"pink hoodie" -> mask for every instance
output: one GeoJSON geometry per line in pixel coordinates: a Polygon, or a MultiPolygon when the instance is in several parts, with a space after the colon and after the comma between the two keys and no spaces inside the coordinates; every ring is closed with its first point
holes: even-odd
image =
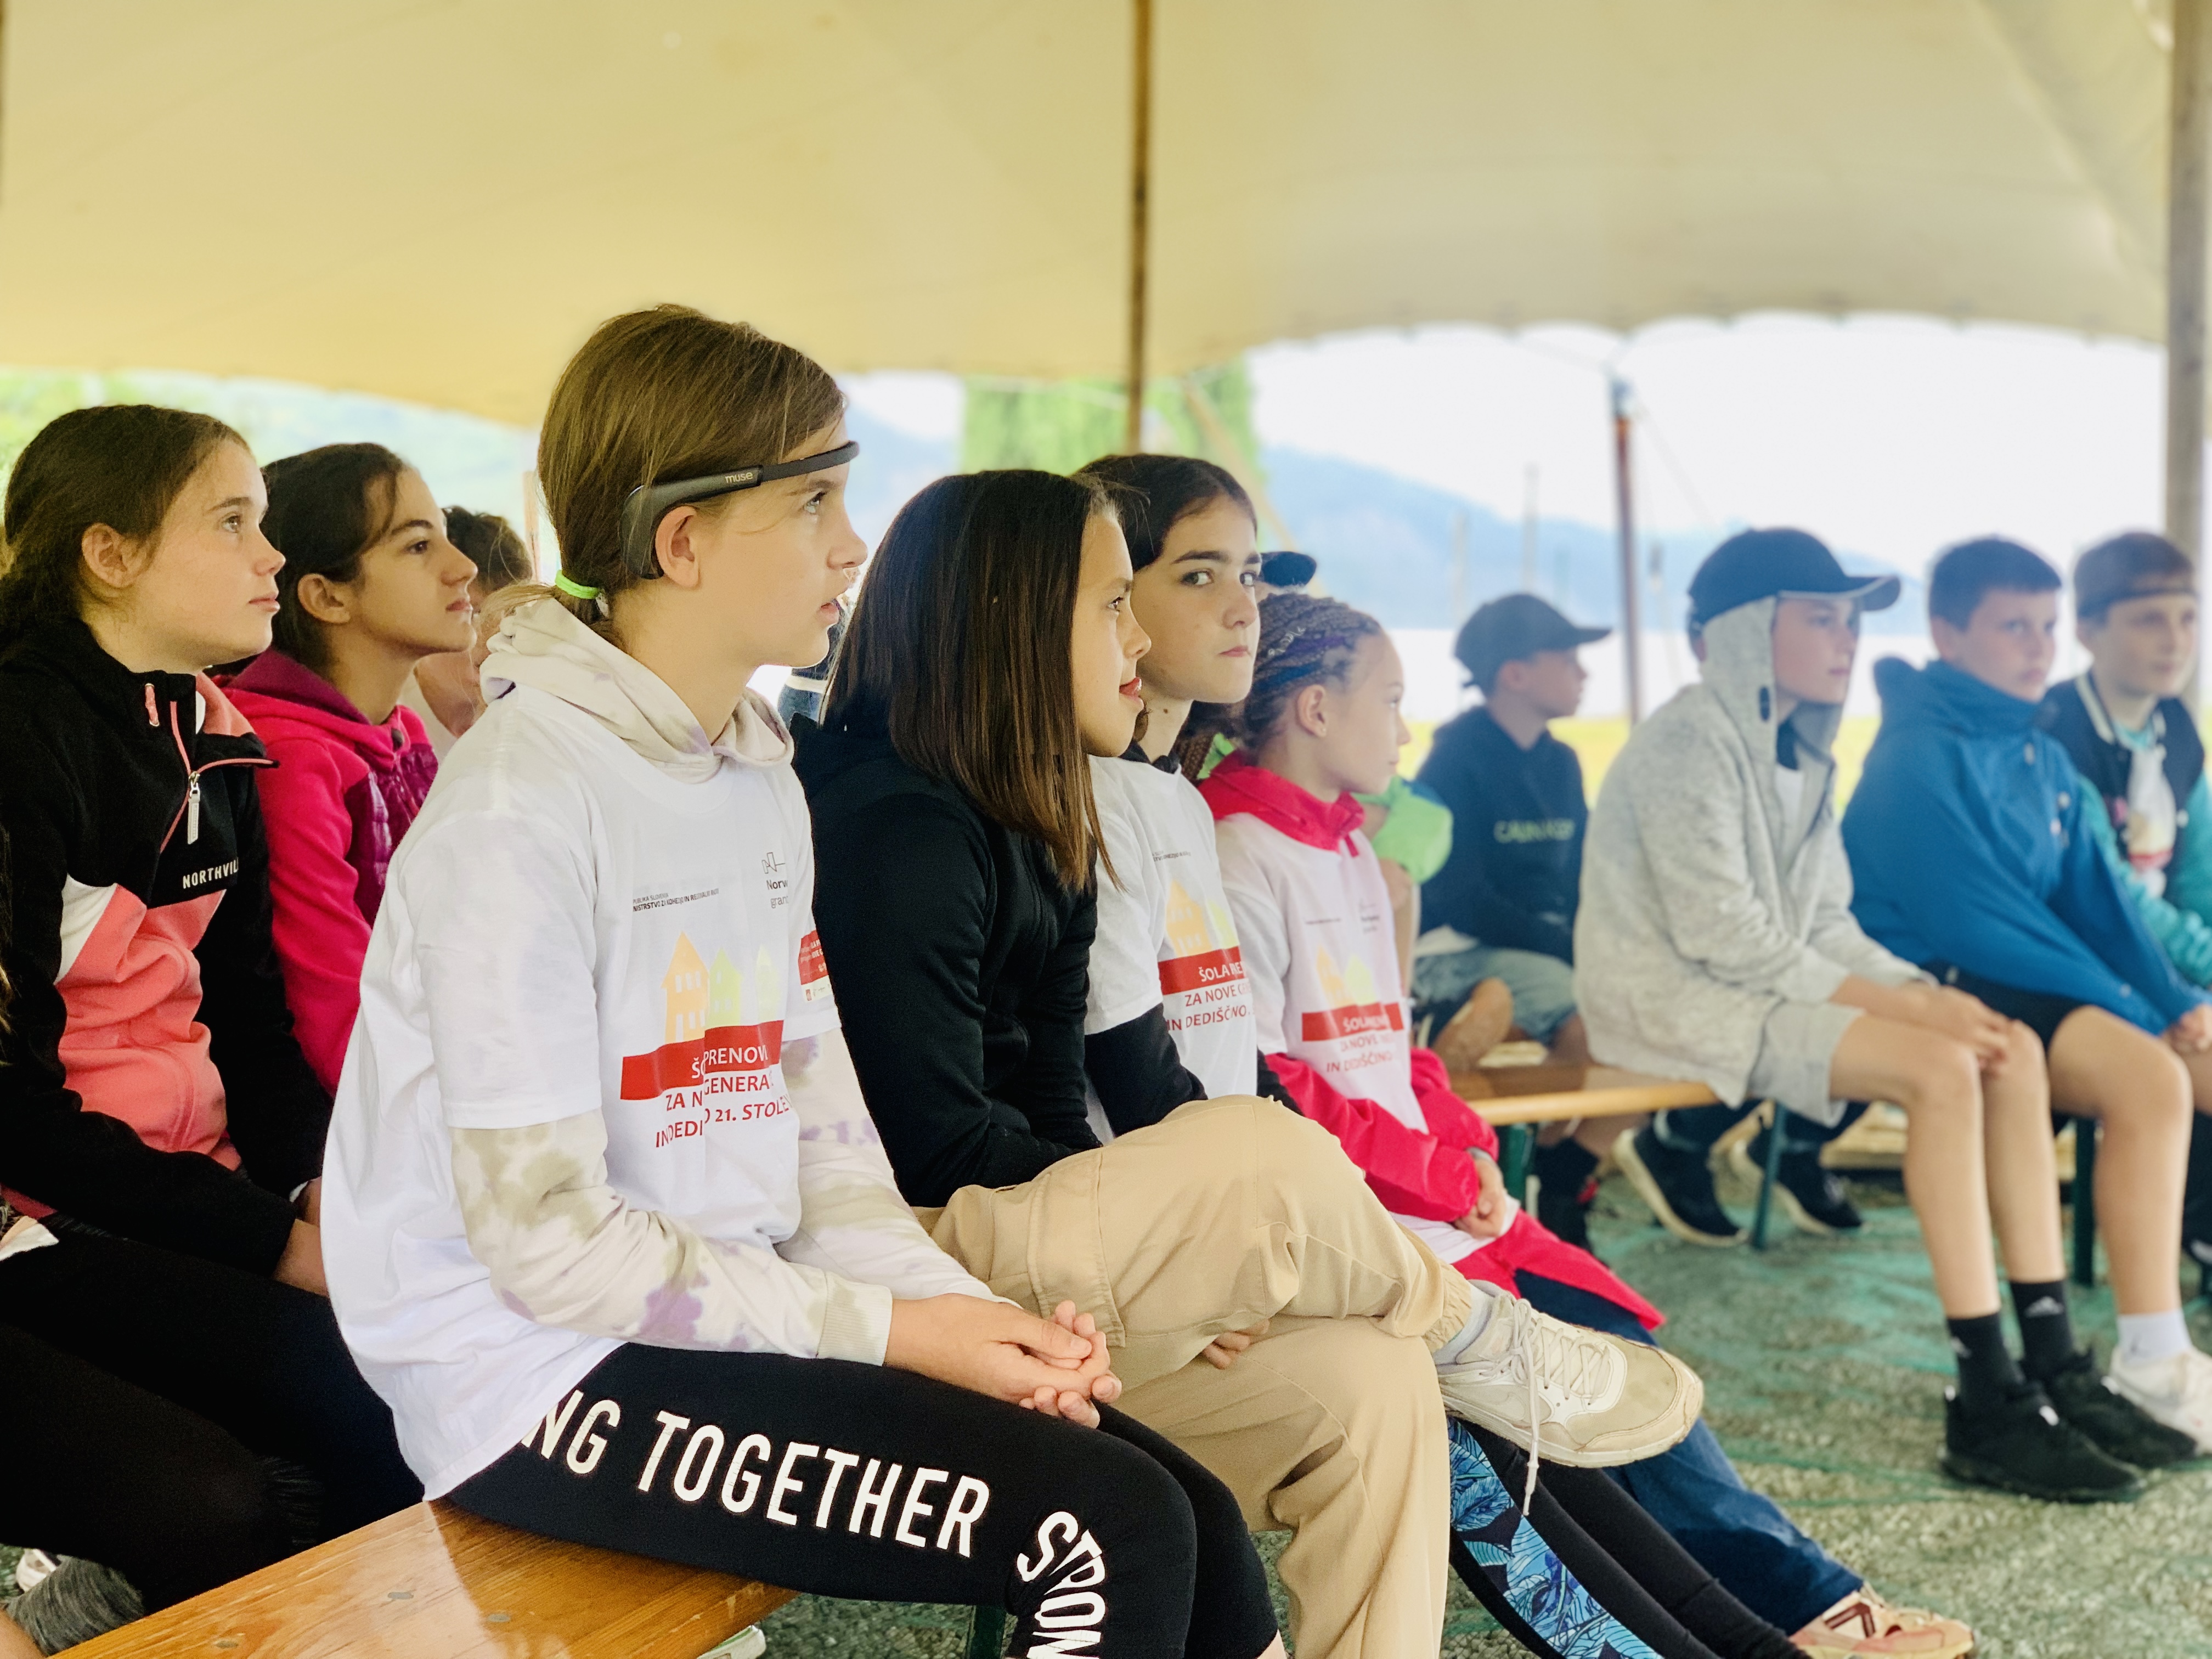
{"type": "Polygon", "coordinates": [[[419,810],[435,775],[437,762],[419,719],[402,706],[380,725],[372,723],[332,684],[282,652],[272,648],[228,684],[228,697],[252,724],[277,764],[258,779],[270,850],[275,942],[301,1046],[319,1082],[335,1091],[358,1006],[360,975],[392,852],[419,810]]]}

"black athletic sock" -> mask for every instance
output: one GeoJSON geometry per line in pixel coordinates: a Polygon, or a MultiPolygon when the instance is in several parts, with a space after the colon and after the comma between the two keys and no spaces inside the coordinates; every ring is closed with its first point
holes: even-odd
{"type": "Polygon", "coordinates": [[[1531,1164],[1537,1176],[1551,1189],[1577,1197],[1599,1164],[1597,1157],[1571,1138],[1535,1150],[1531,1164]]]}
{"type": "Polygon", "coordinates": [[[2011,1291],[2023,1342],[2021,1368],[2027,1377],[2039,1382],[2049,1380],[2072,1362],[2076,1353],[2063,1279],[2040,1283],[2012,1281],[2011,1291]]]}
{"type": "Polygon", "coordinates": [[[2021,1373],[2005,1346],[2001,1313],[1946,1321],[1958,1367],[1960,1399],[1969,1404],[1986,1403],[2009,1391],[2021,1382],[2021,1373]]]}

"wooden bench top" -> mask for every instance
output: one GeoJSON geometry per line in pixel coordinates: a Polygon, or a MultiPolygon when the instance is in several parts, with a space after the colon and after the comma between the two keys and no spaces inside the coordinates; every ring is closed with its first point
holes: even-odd
{"type": "Polygon", "coordinates": [[[1571,1117],[1602,1117],[1715,1104],[1717,1097],[1703,1085],[1598,1065],[1546,1065],[1490,1066],[1451,1074],[1452,1088],[1494,1127],[1550,1121],[1571,1117]]]}
{"type": "Polygon", "coordinates": [[[410,1509],[70,1650],[85,1659],[695,1659],[793,1598],[793,1593],[739,1578],[531,1535],[437,1502],[410,1509]]]}

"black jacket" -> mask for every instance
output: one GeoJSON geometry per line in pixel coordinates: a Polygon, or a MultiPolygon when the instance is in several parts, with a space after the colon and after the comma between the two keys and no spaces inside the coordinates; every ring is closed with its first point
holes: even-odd
{"type": "Polygon", "coordinates": [[[1525,751],[1480,707],[1462,714],[1438,729],[1418,777],[1445,802],[1454,815],[1452,848],[1446,864],[1422,889],[1423,927],[1448,925],[1489,946],[1528,950],[1571,962],[1583,845],[1588,816],[1579,761],[1572,750],[1547,732],[1525,751]]]}
{"type": "Polygon", "coordinates": [[[0,1045],[0,1184],[15,1194],[115,1233],[264,1273],[275,1267],[294,1220],[288,1194],[319,1172],[331,1106],[295,1043],[271,939],[268,858],[253,773],[269,763],[258,739],[211,686],[185,675],[133,672],[102,650],[82,623],[71,622],[17,644],[0,662],[0,961],[14,989],[0,1045]],[[207,1143],[226,1131],[243,1164],[235,1171],[204,1151],[161,1147],[207,1143]],[[191,1019],[205,1028],[222,1100],[211,1100],[191,1019]]]}
{"type": "Polygon", "coordinates": [[[1083,1024],[1096,901],[1062,885],[1042,845],[989,820],[959,791],[908,768],[880,732],[824,729],[798,720],[796,769],[808,795],[816,851],[815,920],[855,1070],[904,1197],[915,1206],[942,1206],[963,1185],[1007,1186],[1027,1181],[1067,1154],[1097,1145],[1085,1121],[1083,1024]]]}
{"type": "MultiPolygon", "coordinates": [[[[2116,738],[2108,741],[2098,729],[2098,721],[2084,701],[2080,679],[2069,679],[2050,688],[2042,702],[2037,723],[2064,748],[2085,781],[2097,791],[2115,828],[2124,837],[2134,751],[2116,738]]],[[[2179,815],[2172,860],[2177,867],[2181,864],[2184,844],[2193,832],[2185,810],[2205,766],[2205,750],[2186,703],[2169,697],[2157,703],[2153,717],[2163,755],[2162,767],[2179,815]]]]}

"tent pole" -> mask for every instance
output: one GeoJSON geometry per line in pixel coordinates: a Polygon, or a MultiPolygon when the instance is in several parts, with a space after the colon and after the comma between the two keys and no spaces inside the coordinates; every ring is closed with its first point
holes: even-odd
{"type": "Polygon", "coordinates": [[[2167,241],[2166,528],[2168,538],[2195,558],[2201,555],[2204,489],[2208,216],[2208,134],[2212,124],[2212,69],[2208,64],[2208,0],[2173,0],[2167,241]]]}
{"type": "Polygon", "coordinates": [[[1625,679],[1629,722],[1632,726],[1641,720],[1642,705],[1639,585],[1634,530],[1631,453],[1632,425],[1628,405],[1629,386],[1620,377],[1608,377],[1613,429],[1625,679]]]}
{"type": "Polygon", "coordinates": [[[1135,453],[1141,449],[1146,344],[1149,222],[1149,179],[1152,54],[1152,0],[1132,0],[1133,25],[1133,142],[1130,198],[1131,218],[1124,453],[1135,453]]]}

